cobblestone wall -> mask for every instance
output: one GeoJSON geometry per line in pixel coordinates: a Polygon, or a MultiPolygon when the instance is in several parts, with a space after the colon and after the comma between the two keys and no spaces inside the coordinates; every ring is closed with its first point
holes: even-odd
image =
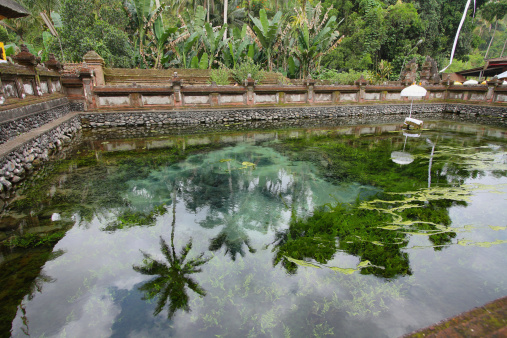
{"type": "Polygon", "coordinates": [[[0,112],[0,144],[4,143],[18,135],[39,127],[49,122],[59,118],[69,113],[70,109],[67,98],[61,98],[45,102],[17,108],[12,109],[0,112]]]}
{"type": "MultiPolygon", "coordinates": [[[[192,125],[199,124],[232,123],[250,121],[275,121],[305,119],[328,119],[346,117],[370,117],[390,115],[407,115],[410,109],[410,105],[402,104],[394,105],[354,105],[314,107],[268,108],[261,109],[257,108],[247,109],[221,110],[164,111],[150,112],[120,112],[86,113],[82,115],[83,128],[110,127],[117,127],[165,125],[192,125]]],[[[469,105],[455,104],[414,104],[412,110],[415,115],[423,113],[442,113],[449,112],[470,115],[485,115],[506,119],[507,115],[507,107],[469,105]]]]}
{"type": "Polygon", "coordinates": [[[4,200],[9,198],[14,185],[21,181],[35,169],[43,164],[43,162],[48,160],[50,155],[57,152],[62,149],[64,145],[70,143],[72,139],[81,128],[80,118],[76,116],[34,139],[19,145],[16,149],[0,159],[0,200],[4,200]]]}

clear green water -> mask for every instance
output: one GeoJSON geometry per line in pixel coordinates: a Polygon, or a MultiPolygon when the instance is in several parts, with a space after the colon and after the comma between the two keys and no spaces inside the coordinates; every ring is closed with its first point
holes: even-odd
{"type": "Polygon", "coordinates": [[[34,178],[5,211],[0,220],[3,239],[0,280],[1,334],[16,336],[129,337],[188,337],[239,336],[309,337],[314,336],[395,337],[507,295],[507,129],[440,121],[426,123],[430,130],[406,136],[398,129],[400,124],[199,135],[170,135],[139,139],[114,139],[86,137],[71,159],[58,161],[34,178]]]}

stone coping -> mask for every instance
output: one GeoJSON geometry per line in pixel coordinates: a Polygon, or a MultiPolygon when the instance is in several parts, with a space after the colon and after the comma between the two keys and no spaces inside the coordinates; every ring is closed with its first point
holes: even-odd
{"type": "Polygon", "coordinates": [[[451,318],[404,336],[413,338],[420,337],[507,337],[507,296],[478,307],[451,318]]]}

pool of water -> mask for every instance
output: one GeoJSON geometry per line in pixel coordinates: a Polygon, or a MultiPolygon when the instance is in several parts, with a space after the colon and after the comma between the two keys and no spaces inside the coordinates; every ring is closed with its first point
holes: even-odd
{"type": "Polygon", "coordinates": [[[424,122],[428,130],[403,132],[398,124],[366,125],[201,134],[172,133],[133,139],[86,132],[70,158],[53,162],[27,182],[1,215],[0,298],[0,328],[2,335],[22,336],[205,337],[273,336],[278,337],[344,336],[359,337],[396,337],[507,295],[507,129],[445,121],[424,122]]]}

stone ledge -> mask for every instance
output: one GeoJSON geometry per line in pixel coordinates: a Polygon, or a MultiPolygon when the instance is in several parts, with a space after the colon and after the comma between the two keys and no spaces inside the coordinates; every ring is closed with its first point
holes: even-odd
{"type": "Polygon", "coordinates": [[[51,98],[48,100],[49,97],[43,98],[39,100],[29,101],[22,105],[20,104],[12,105],[15,107],[1,111],[0,112],[0,124],[6,123],[14,120],[20,118],[24,117],[67,104],[68,104],[68,98],[61,94],[57,94],[56,97],[51,98]]]}

